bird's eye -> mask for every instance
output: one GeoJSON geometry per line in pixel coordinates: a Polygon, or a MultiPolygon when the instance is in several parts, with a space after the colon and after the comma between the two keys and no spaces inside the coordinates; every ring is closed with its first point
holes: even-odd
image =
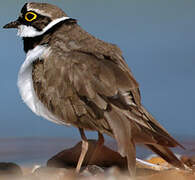
{"type": "Polygon", "coordinates": [[[37,14],[36,14],[33,12],[27,12],[25,15],[25,20],[29,22],[30,22],[36,19],[37,18],[37,14]]]}

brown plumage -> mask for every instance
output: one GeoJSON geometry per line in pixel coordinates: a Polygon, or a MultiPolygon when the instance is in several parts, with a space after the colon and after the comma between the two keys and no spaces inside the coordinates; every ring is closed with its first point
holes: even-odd
{"type": "Polygon", "coordinates": [[[170,163],[181,168],[183,165],[167,147],[174,147],[179,145],[167,132],[144,108],[141,104],[138,84],[134,78],[123,58],[120,50],[114,45],[109,44],[99,40],[90,35],[83,30],[76,24],[67,25],[65,24],[55,31],[49,36],[48,43],[52,50],[50,55],[46,59],[34,62],[33,77],[35,91],[42,103],[54,114],[60,119],[77,127],[89,130],[93,130],[110,135],[116,139],[120,153],[128,158],[131,171],[135,166],[135,143],[143,143],[170,163]]]}
{"type": "MultiPolygon", "coordinates": [[[[182,162],[170,151],[168,147],[182,146],[176,140],[171,137],[168,133],[146,110],[142,105],[140,95],[139,86],[132,74],[122,55],[121,51],[117,46],[100,40],[87,33],[77,24],[75,20],[71,20],[60,23],[53,27],[42,36],[30,38],[24,38],[25,50],[44,44],[50,47],[49,54],[43,59],[37,59],[33,64],[32,76],[34,89],[38,98],[51,113],[61,121],[72,125],[80,129],[97,131],[101,134],[105,133],[116,139],[118,145],[118,149],[122,156],[126,156],[128,161],[128,167],[131,175],[135,175],[135,160],[136,156],[135,149],[135,144],[140,143],[144,144],[167,161],[177,167],[183,167],[182,162]]],[[[40,6],[33,7],[39,9],[43,4],[40,6]]]]}

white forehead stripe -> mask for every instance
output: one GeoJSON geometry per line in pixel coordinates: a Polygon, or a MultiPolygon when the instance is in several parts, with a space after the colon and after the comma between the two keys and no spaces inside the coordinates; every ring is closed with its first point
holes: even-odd
{"type": "Polygon", "coordinates": [[[32,8],[30,3],[28,3],[27,6],[27,10],[30,11],[34,11],[39,14],[46,16],[51,17],[51,14],[45,12],[45,11],[37,9],[32,8]]]}
{"type": "Polygon", "coordinates": [[[28,11],[33,11],[37,13],[38,14],[40,14],[44,16],[51,17],[51,14],[47,13],[44,11],[38,9],[28,8],[27,7],[28,11]]]}
{"type": "Polygon", "coordinates": [[[18,36],[23,37],[34,37],[42,35],[54,26],[62,21],[63,21],[71,18],[69,17],[60,17],[62,18],[58,18],[52,21],[41,31],[37,31],[33,26],[21,25],[18,27],[18,36]]]}

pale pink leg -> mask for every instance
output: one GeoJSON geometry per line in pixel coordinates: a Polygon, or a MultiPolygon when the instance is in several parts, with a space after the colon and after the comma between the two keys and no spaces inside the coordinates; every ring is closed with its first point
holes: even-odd
{"type": "Polygon", "coordinates": [[[80,133],[82,140],[82,147],[80,156],[76,167],[76,172],[79,172],[80,170],[85,157],[88,150],[88,141],[86,137],[83,129],[79,128],[80,133]]]}

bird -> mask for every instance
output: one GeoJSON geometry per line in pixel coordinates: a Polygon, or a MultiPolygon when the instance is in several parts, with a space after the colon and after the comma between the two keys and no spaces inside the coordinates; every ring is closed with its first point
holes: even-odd
{"type": "Polygon", "coordinates": [[[117,45],[106,42],[97,38],[90,34],[81,27],[76,19],[70,17],[61,9],[54,5],[46,3],[28,2],[22,8],[17,20],[11,22],[5,25],[4,28],[14,28],[18,29],[18,35],[23,39],[24,49],[26,54],[26,58],[19,70],[17,83],[22,99],[35,114],[53,122],[64,125],[70,125],[79,129],[82,141],[81,153],[75,170],[79,172],[88,149],[88,141],[84,130],[98,131],[97,150],[104,144],[104,138],[103,134],[107,134],[116,140],[119,154],[127,159],[127,165],[130,176],[134,176],[136,172],[136,144],[143,144],[175,167],[184,168],[184,164],[174,155],[170,148],[178,146],[183,147],[180,143],[175,140],[146,109],[141,102],[141,96],[138,83],[134,77],[123,56],[122,52],[117,45]]]}

